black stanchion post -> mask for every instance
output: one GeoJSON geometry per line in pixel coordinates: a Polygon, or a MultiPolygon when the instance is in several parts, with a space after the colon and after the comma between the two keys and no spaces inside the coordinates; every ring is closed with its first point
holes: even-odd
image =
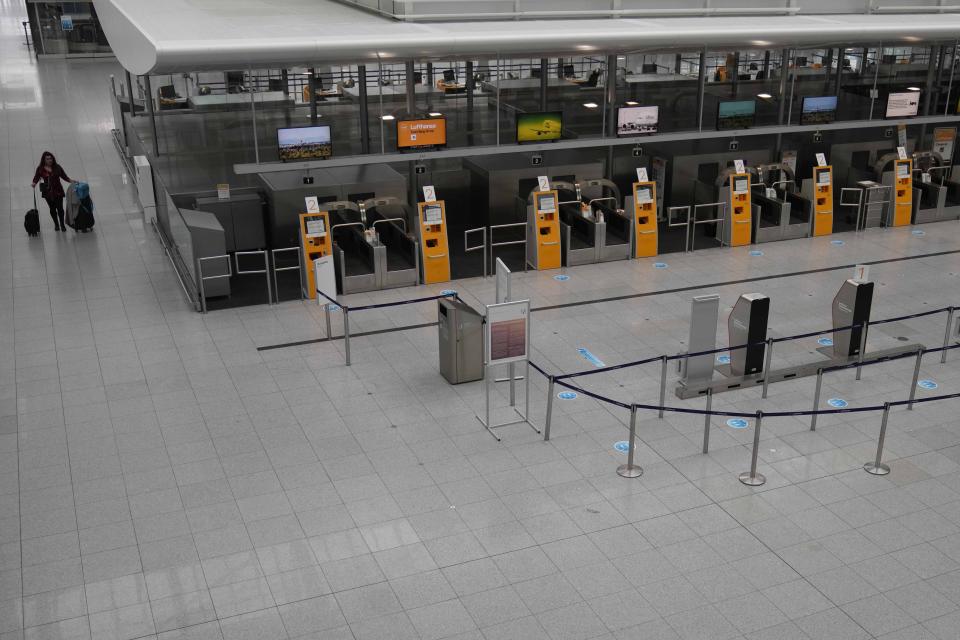
{"type": "Polygon", "coordinates": [[[635,404],[630,406],[630,420],[628,456],[628,462],[624,465],[620,465],[617,469],[618,475],[628,478],[634,478],[642,476],[643,470],[641,466],[634,465],[635,451],[637,406],[635,404]]]}
{"type": "Polygon", "coordinates": [[[868,321],[861,324],[861,337],[858,355],[858,365],[856,371],[856,379],[858,382],[861,378],[862,365],[866,347],[867,335],[869,325],[868,321]]]}
{"type": "Polygon", "coordinates": [[[749,472],[744,472],[739,475],[740,482],[749,486],[760,486],[766,483],[765,476],[757,472],[759,450],[760,434],[762,419],[762,411],[756,411],[755,424],[751,463],[751,468],[749,472]]]}
{"type": "Polygon", "coordinates": [[[347,366],[351,366],[350,328],[349,330],[349,312],[347,307],[341,307],[343,314],[344,337],[345,345],[345,362],[347,366]]]}
{"type": "Polygon", "coordinates": [[[712,397],[712,388],[707,388],[706,405],[706,412],[704,416],[703,448],[702,450],[703,454],[707,454],[709,450],[710,427],[711,423],[712,397]]]}
{"type": "Polygon", "coordinates": [[[864,464],[864,470],[873,475],[886,475],[890,473],[890,467],[881,462],[890,407],[890,403],[884,403],[884,407],[882,416],[882,420],[875,461],[864,464]]]}
{"type": "Polygon", "coordinates": [[[329,308],[330,302],[324,304],[324,309],[326,332],[326,337],[329,342],[333,339],[331,325],[330,306],[329,308]]]}
{"type": "Polygon", "coordinates": [[[924,351],[923,347],[918,347],[916,359],[909,396],[909,401],[907,405],[907,410],[912,410],[917,388],[924,351]]]}
{"type": "Polygon", "coordinates": [[[665,400],[666,384],[668,360],[668,356],[664,355],[661,358],[661,376],[660,385],[658,418],[662,419],[664,414],[664,409],[663,409],[665,400]]]}
{"type": "Polygon", "coordinates": [[[947,353],[947,348],[949,343],[950,335],[953,323],[954,315],[955,310],[953,306],[948,307],[948,312],[946,325],[943,344],[943,350],[941,353],[941,364],[946,363],[947,353]]]}
{"type": "Polygon", "coordinates": [[[819,410],[820,399],[823,376],[823,368],[818,368],[817,372],[816,383],[813,405],[813,412],[811,415],[810,431],[815,431],[818,417],[817,411],[819,410]]]}
{"type": "Polygon", "coordinates": [[[544,434],[544,441],[549,441],[550,437],[552,416],[552,408],[554,395],[555,383],[554,376],[548,376],[548,385],[544,434]]]}
{"type": "Polygon", "coordinates": [[[767,398],[770,375],[770,370],[772,359],[774,343],[772,337],[766,340],[765,359],[763,373],[764,377],[763,379],[762,398],[767,398]]]}

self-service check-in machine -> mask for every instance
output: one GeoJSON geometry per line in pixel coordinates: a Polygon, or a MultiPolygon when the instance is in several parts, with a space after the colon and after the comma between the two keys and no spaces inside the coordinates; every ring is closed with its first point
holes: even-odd
{"type": "Polygon", "coordinates": [[[313,264],[315,260],[331,254],[331,238],[328,212],[305,213],[300,215],[300,225],[301,247],[303,258],[301,262],[302,280],[307,289],[301,293],[306,297],[313,300],[316,296],[316,285],[314,268],[313,264]]]}
{"type": "MultiPolygon", "coordinates": [[[[632,256],[636,258],[651,257],[658,255],[658,228],[657,224],[658,216],[656,183],[651,181],[633,183],[632,209],[633,213],[633,249],[632,256]]],[[[629,211],[632,207],[626,207],[629,211]]]]}
{"type": "Polygon", "coordinates": [[[894,163],[893,203],[893,213],[889,222],[889,226],[903,226],[911,224],[913,215],[913,162],[911,158],[903,159],[898,158],[894,163]]]}
{"type": "Polygon", "coordinates": [[[559,268],[561,264],[561,245],[559,219],[559,198],[556,190],[534,192],[532,206],[528,208],[527,237],[527,262],[535,269],[542,270],[559,268]]]}
{"type": "Polygon", "coordinates": [[[802,194],[812,205],[811,236],[819,236],[833,234],[833,183],[832,166],[826,166],[818,166],[813,169],[812,179],[804,179],[802,189],[802,194]]]}
{"type": "Polygon", "coordinates": [[[441,200],[418,203],[420,235],[421,262],[423,273],[423,283],[428,284],[449,281],[451,277],[445,209],[445,203],[441,200]]]}
{"type": "Polygon", "coordinates": [[[741,349],[730,349],[730,375],[739,376],[758,374],[763,371],[765,344],[770,304],[770,298],[760,293],[741,294],[728,317],[728,327],[729,345],[733,347],[746,344],[751,345],[741,349]]]}
{"type": "Polygon", "coordinates": [[[752,235],[752,202],[750,188],[751,182],[750,173],[729,173],[722,188],[720,201],[725,204],[724,219],[723,225],[718,229],[718,233],[722,233],[721,242],[730,246],[741,246],[750,244],[752,235]]]}

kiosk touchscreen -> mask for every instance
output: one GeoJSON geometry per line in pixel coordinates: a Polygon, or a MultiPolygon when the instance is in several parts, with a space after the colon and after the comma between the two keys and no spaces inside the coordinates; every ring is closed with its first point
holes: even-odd
{"type": "Polygon", "coordinates": [[[314,260],[331,254],[331,241],[328,211],[314,213],[306,213],[300,214],[300,228],[301,246],[303,258],[301,268],[303,277],[302,281],[307,285],[304,295],[310,299],[316,299],[316,285],[315,274],[313,266],[314,260]]]}
{"type": "Polygon", "coordinates": [[[736,173],[729,176],[729,215],[727,219],[729,223],[729,228],[726,232],[729,246],[741,246],[750,244],[752,231],[752,203],[750,189],[750,175],[746,173],[736,173]]]}
{"type": "Polygon", "coordinates": [[[832,180],[832,166],[820,166],[813,169],[813,195],[812,199],[813,207],[813,236],[831,235],[833,228],[833,203],[832,180]]]}
{"type": "Polygon", "coordinates": [[[657,199],[656,182],[634,182],[633,187],[634,219],[634,258],[651,257],[658,255],[657,199]]]}
{"type": "Polygon", "coordinates": [[[561,255],[559,213],[559,199],[557,190],[534,192],[533,210],[528,220],[528,260],[535,269],[542,270],[559,268],[561,264],[561,255]]]}
{"type": "Polygon", "coordinates": [[[913,161],[909,159],[895,159],[894,170],[894,188],[893,192],[894,200],[893,214],[890,221],[890,226],[902,226],[911,224],[913,208],[913,187],[912,183],[913,161]]]}
{"type": "Polygon", "coordinates": [[[420,228],[420,241],[421,261],[423,273],[423,283],[428,284],[449,281],[451,276],[446,222],[445,217],[445,203],[441,200],[422,202],[418,204],[420,228]]]}

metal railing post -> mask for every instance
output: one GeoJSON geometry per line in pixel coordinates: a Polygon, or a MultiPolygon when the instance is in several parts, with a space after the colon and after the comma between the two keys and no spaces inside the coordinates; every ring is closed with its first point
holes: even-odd
{"type": "Polygon", "coordinates": [[[875,460],[864,465],[864,470],[873,475],[886,475],[890,473],[890,467],[881,462],[890,407],[890,402],[884,403],[881,427],[878,442],[875,460]]]}
{"type": "Polygon", "coordinates": [[[757,472],[759,450],[760,434],[762,419],[762,411],[756,411],[755,423],[750,472],[745,472],[740,474],[738,479],[742,483],[749,486],[762,486],[766,481],[765,476],[757,472]]]}
{"type": "Polygon", "coordinates": [[[668,360],[667,356],[663,355],[661,358],[661,374],[659,398],[659,407],[658,418],[662,419],[664,414],[664,407],[666,387],[667,368],[668,360]]]}
{"type": "Polygon", "coordinates": [[[813,405],[813,413],[811,414],[810,431],[815,431],[817,422],[818,414],[816,413],[819,409],[821,391],[824,371],[822,367],[817,370],[816,384],[813,405]]]}
{"type": "Polygon", "coordinates": [[[770,368],[772,360],[774,342],[772,338],[768,338],[766,342],[765,359],[763,374],[762,398],[766,400],[768,393],[768,389],[770,378],[770,368]]]}
{"type": "Polygon", "coordinates": [[[489,276],[488,265],[488,254],[487,231],[487,227],[481,227],[477,228],[464,230],[464,249],[465,253],[481,250],[483,255],[482,264],[483,262],[483,277],[485,278],[489,276]],[[470,247],[468,241],[470,233],[480,232],[482,236],[482,241],[481,245],[470,247]]]}
{"type": "Polygon", "coordinates": [[[548,376],[548,385],[546,411],[544,434],[544,441],[549,441],[551,432],[552,414],[553,402],[555,386],[555,381],[554,376],[548,376]]]}
{"type": "Polygon", "coordinates": [[[197,264],[198,262],[199,288],[201,306],[201,310],[202,314],[207,314],[207,309],[206,300],[204,288],[204,279],[202,269],[202,260],[198,259],[197,264]]]}
{"type": "Polygon", "coordinates": [[[345,352],[345,362],[347,366],[351,366],[350,330],[349,327],[349,311],[347,307],[341,306],[343,317],[345,352]]]}
{"type": "Polygon", "coordinates": [[[300,299],[302,300],[304,296],[303,285],[303,279],[304,265],[300,247],[286,247],[288,248],[273,249],[270,251],[272,264],[273,286],[274,296],[278,304],[280,302],[279,295],[279,289],[277,275],[278,272],[284,272],[296,269],[298,273],[300,285],[300,299]],[[297,267],[277,267],[277,254],[292,251],[296,251],[297,259],[297,267]]]}
{"type": "Polygon", "coordinates": [[[869,322],[865,322],[861,324],[861,337],[858,355],[856,374],[856,379],[858,382],[861,378],[862,365],[866,346],[867,334],[869,322]]]}
{"type": "Polygon", "coordinates": [[[948,309],[948,313],[944,336],[943,346],[943,350],[941,353],[941,364],[945,363],[947,358],[947,348],[949,343],[954,317],[955,308],[951,305],[948,309]]]}
{"type": "Polygon", "coordinates": [[[703,449],[702,450],[703,454],[707,454],[709,450],[709,444],[711,420],[712,400],[712,388],[707,388],[706,405],[706,412],[704,416],[703,449]]]}
{"type": "Polygon", "coordinates": [[[643,468],[634,464],[635,454],[636,428],[637,405],[631,405],[630,412],[630,419],[628,457],[627,463],[617,468],[617,474],[623,477],[630,478],[634,478],[642,476],[643,472],[643,468]]]}
{"type": "Polygon", "coordinates": [[[912,380],[907,407],[908,410],[912,410],[917,388],[924,351],[923,347],[918,347],[915,365],[913,373],[912,380]]]}

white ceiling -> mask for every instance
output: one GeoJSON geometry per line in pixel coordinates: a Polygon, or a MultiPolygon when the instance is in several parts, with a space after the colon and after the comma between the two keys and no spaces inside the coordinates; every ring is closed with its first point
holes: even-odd
{"type": "Polygon", "coordinates": [[[283,67],[329,63],[352,63],[432,59],[518,57],[623,53],[635,51],[696,50],[704,46],[720,49],[837,46],[883,42],[888,47],[935,41],[954,42],[960,35],[960,15],[850,15],[628,19],[551,20],[421,23],[397,22],[327,0],[93,0],[111,46],[125,68],[135,74],[283,67]]]}

